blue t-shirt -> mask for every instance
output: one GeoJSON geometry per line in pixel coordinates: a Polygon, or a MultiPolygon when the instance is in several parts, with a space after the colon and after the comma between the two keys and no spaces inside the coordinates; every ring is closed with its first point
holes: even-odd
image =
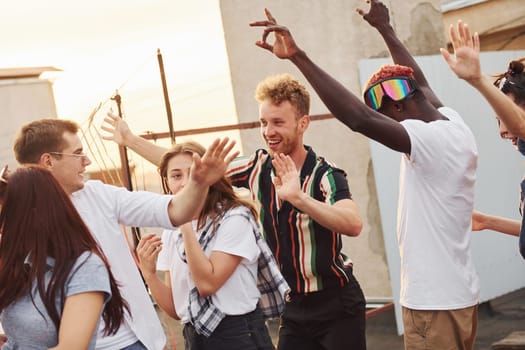
{"type": "MultiPolygon", "coordinates": [[[[1,350],[13,350],[17,349],[32,350],[48,349],[57,345],[58,341],[58,331],[50,318],[39,294],[34,281],[32,289],[34,305],[28,292],[18,300],[4,309],[0,317],[4,332],[8,339],[1,350]]],[[[76,261],[66,281],[65,294],[66,298],[73,295],[85,292],[101,291],[105,293],[105,302],[110,299],[111,294],[108,271],[100,257],[89,252],[85,252],[76,261]]],[[[54,264],[54,258],[47,258],[46,286],[49,282],[54,264]]],[[[96,340],[96,328],[88,349],[94,349],[96,340]]],[[[60,317],[63,307],[60,301],[57,297],[56,304],[60,317]]]]}

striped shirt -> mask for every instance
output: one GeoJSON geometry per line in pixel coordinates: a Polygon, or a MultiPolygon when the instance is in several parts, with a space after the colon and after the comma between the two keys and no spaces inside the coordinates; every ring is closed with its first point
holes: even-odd
{"type": "MultiPolygon", "coordinates": [[[[274,174],[271,158],[266,150],[259,149],[252,156],[237,158],[231,165],[227,173],[232,182],[233,186],[249,189],[253,200],[260,204],[260,217],[263,233],[293,294],[301,294],[341,287],[348,283],[352,270],[350,262],[341,252],[342,246],[341,235],[322,226],[287,202],[279,199],[272,181],[274,174]]],[[[302,191],[319,201],[331,204],[343,199],[351,199],[345,172],[315,154],[311,147],[306,146],[307,156],[300,173],[302,191]]]]}

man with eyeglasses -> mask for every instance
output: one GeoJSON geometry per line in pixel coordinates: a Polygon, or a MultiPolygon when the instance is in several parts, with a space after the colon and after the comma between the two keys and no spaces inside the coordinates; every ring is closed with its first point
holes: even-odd
{"type": "Polygon", "coordinates": [[[391,28],[387,6],[376,0],[371,0],[368,13],[358,8],[358,13],[382,35],[396,65],[382,66],[368,81],[364,96],[365,104],[358,98],[315,64],[296,44],[288,29],[278,24],[267,9],[267,20],[254,22],[249,25],[264,27],[262,39],[255,44],[269,51],[279,58],[290,60],[302,72],[335,117],[352,129],[402,154],[401,165],[397,232],[401,259],[401,285],[400,302],[403,307],[403,316],[405,349],[473,349],[477,326],[477,309],[479,294],[479,282],[470,253],[471,217],[473,206],[477,151],[474,136],[459,115],[453,110],[443,106],[430,87],[420,68],[391,28]],[[275,35],[273,46],[267,40],[270,33],[275,35]]]}
{"type": "Polygon", "coordinates": [[[163,195],[141,191],[131,192],[124,188],[108,185],[98,181],[84,181],[86,167],[92,163],[84,152],[81,140],[78,135],[79,127],[75,122],[61,119],[42,119],[28,123],[21,128],[15,140],[14,150],[17,161],[21,164],[38,164],[50,170],[55,177],[71,197],[75,207],[101,247],[111,267],[112,272],[119,284],[122,295],[129,305],[131,315],[125,313],[125,320],[116,334],[112,336],[104,336],[102,332],[104,326],[101,321],[99,337],[97,338],[96,349],[118,349],[137,350],[150,349],[163,350],[165,345],[165,334],[136,266],[120,225],[140,227],[162,227],[169,229],[191,220],[194,214],[202,205],[210,186],[223,176],[227,166],[239,152],[230,153],[235,143],[227,139],[217,140],[209,147],[202,158],[196,157],[190,170],[190,181],[176,196],[163,195]]]}

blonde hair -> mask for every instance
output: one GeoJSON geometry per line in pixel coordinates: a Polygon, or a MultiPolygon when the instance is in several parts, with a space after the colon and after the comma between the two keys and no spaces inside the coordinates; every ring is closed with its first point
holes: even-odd
{"type": "Polygon", "coordinates": [[[279,75],[269,76],[260,82],[257,87],[255,93],[255,98],[259,104],[260,103],[268,99],[275,105],[280,105],[282,102],[287,101],[297,110],[299,116],[308,115],[310,106],[310,96],[306,88],[299,81],[289,74],[281,74],[279,75]]]}

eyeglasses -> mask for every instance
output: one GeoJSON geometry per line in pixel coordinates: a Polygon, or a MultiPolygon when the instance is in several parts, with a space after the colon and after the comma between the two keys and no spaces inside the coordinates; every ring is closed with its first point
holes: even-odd
{"type": "Polygon", "coordinates": [[[386,96],[395,102],[397,102],[413,95],[418,88],[417,83],[413,79],[406,77],[393,77],[381,80],[368,87],[364,94],[364,100],[367,105],[375,110],[379,110],[382,106],[384,97],[386,96]]]}
{"type": "Polygon", "coordinates": [[[48,152],[49,154],[58,155],[66,156],[70,156],[82,159],[86,159],[88,158],[87,154],[83,153],[72,153],[54,152],[48,152]]]}

